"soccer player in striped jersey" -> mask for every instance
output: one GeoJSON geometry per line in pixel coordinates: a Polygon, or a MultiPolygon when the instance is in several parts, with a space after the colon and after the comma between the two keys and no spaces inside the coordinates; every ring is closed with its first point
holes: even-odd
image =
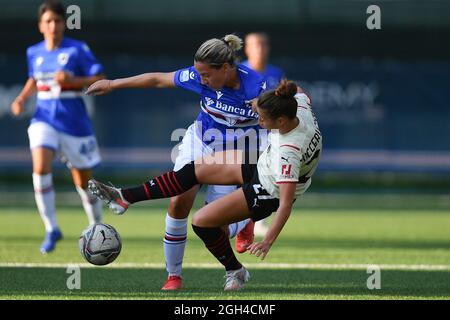
{"type": "Polygon", "coordinates": [[[236,258],[230,244],[225,226],[250,218],[254,221],[258,221],[269,216],[272,212],[276,212],[269,230],[262,241],[253,243],[247,247],[248,252],[264,259],[280,233],[291,214],[293,202],[309,188],[312,176],[317,168],[322,150],[322,137],[315,117],[312,111],[309,98],[294,83],[283,80],[277,88],[263,93],[258,99],[256,108],[261,126],[270,130],[268,146],[259,158],[257,164],[246,163],[241,151],[226,151],[207,156],[200,162],[194,160],[177,171],[169,172],[148,181],[141,185],[129,188],[113,188],[91,179],[88,188],[101,199],[105,200],[113,211],[120,214],[124,213],[132,203],[142,201],[162,198],[187,191],[197,184],[221,184],[226,185],[241,184],[241,188],[207,205],[194,214],[192,221],[193,230],[202,240],[207,248],[226,269],[226,279],[224,287],[226,291],[240,290],[249,278],[249,273],[236,258]]]}
{"type": "MultiPolygon", "coordinates": [[[[277,87],[279,83],[285,76],[283,71],[279,68],[273,65],[268,62],[269,58],[270,48],[269,39],[268,35],[262,32],[253,32],[246,35],[245,40],[245,53],[248,60],[242,62],[243,64],[258,72],[263,78],[266,83],[267,89],[272,89],[277,87]]],[[[268,230],[268,224],[266,218],[255,223],[254,228],[254,234],[258,236],[264,236],[268,230]]]]}
{"type": "MultiPolygon", "coordinates": [[[[267,131],[260,136],[261,131],[256,113],[252,110],[252,102],[265,88],[265,83],[258,73],[237,62],[237,51],[242,47],[242,40],[235,35],[227,35],[220,39],[210,39],[201,44],[194,57],[194,65],[170,73],[147,73],[132,77],[112,80],[101,80],[88,87],[87,94],[104,94],[116,89],[131,88],[181,88],[200,94],[200,111],[196,120],[188,129],[179,147],[179,154],[175,161],[174,170],[177,171],[190,162],[214,151],[240,148],[248,137],[254,142],[246,148],[252,150],[256,162],[259,145],[264,146],[267,138],[267,131]]],[[[187,236],[187,226],[188,216],[200,185],[195,185],[188,192],[177,195],[169,192],[168,196],[172,196],[166,217],[164,248],[168,277],[162,288],[164,290],[176,290],[182,288],[182,265],[187,236]]],[[[237,242],[238,247],[242,248],[241,243],[248,243],[252,241],[253,233],[253,222],[243,221],[230,227],[230,236],[249,229],[237,242]]],[[[237,186],[208,186],[206,202],[209,203],[235,190],[237,186]]]]}
{"type": "Polygon", "coordinates": [[[40,248],[41,253],[45,254],[54,250],[57,241],[63,238],[57,223],[55,208],[55,195],[52,176],[52,161],[56,152],[60,151],[71,171],[74,183],[80,196],[90,224],[101,221],[101,203],[87,191],[87,183],[91,175],[91,169],[101,161],[92,125],[82,98],[82,88],[103,78],[102,67],[85,43],[64,36],[65,20],[65,9],[61,3],[54,1],[47,1],[38,8],[38,26],[45,40],[28,48],[27,54],[29,77],[23,89],[12,104],[13,115],[19,115],[23,112],[25,100],[37,91],[37,104],[28,131],[33,167],[33,181],[36,203],[46,230],[46,237],[40,248]]]}

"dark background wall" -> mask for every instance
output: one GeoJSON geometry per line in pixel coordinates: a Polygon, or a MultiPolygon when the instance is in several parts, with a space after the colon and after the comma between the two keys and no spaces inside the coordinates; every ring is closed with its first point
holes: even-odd
{"type": "MultiPolygon", "coordinates": [[[[251,31],[263,31],[269,34],[272,45],[271,62],[283,68],[289,78],[294,79],[309,91],[324,135],[325,148],[323,167],[330,170],[376,170],[450,171],[450,19],[446,16],[450,9],[450,1],[332,1],[328,0],[240,1],[143,1],[138,0],[120,1],[65,1],[65,5],[76,4],[81,8],[82,19],[81,30],[68,31],[66,35],[86,41],[104,66],[108,77],[114,78],[152,71],[172,71],[191,64],[194,52],[204,40],[234,32],[242,36],[251,31]],[[381,8],[381,30],[367,30],[367,6],[375,4],[381,8]]],[[[153,150],[169,150],[177,143],[169,140],[174,129],[188,127],[198,112],[197,96],[178,90],[125,90],[95,99],[92,115],[100,144],[105,152],[119,148],[133,153],[138,148],[153,150]]],[[[24,156],[11,156],[19,148],[25,152],[27,143],[26,130],[31,112],[18,120],[9,116],[9,104],[26,79],[25,47],[42,40],[36,28],[36,11],[40,1],[0,1],[0,35],[2,42],[0,53],[0,144],[4,164],[26,163],[24,156]]],[[[140,164],[156,165],[158,161],[142,158],[140,164]]],[[[126,158],[115,157],[112,165],[126,162],[126,158]]]]}

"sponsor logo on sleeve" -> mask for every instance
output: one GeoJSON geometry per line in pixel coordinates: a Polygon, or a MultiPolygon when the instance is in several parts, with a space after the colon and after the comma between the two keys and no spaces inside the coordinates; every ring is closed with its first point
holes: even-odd
{"type": "Polygon", "coordinates": [[[189,80],[189,70],[185,70],[181,72],[179,76],[180,82],[185,82],[189,80]]]}
{"type": "Polygon", "coordinates": [[[283,163],[282,168],[282,175],[285,176],[290,176],[291,172],[292,166],[291,164],[287,165],[284,165],[283,163]]]}

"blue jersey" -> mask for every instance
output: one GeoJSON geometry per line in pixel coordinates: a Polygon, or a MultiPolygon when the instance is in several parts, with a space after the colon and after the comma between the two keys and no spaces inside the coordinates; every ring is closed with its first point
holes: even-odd
{"type": "Polygon", "coordinates": [[[216,91],[201,83],[200,76],[194,66],[176,71],[174,78],[176,86],[198,93],[201,96],[200,103],[201,110],[196,121],[201,121],[203,132],[209,129],[218,129],[225,135],[226,129],[241,128],[258,128],[258,115],[252,111],[251,104],[253,99],[257,98],[262,91],[265,90],[265,83],[260,75],[247,67],[242,65],[238,65],[237,70],[240,81],[240,86],[238,90],[225,87],[216,91]]]}
{"type": "MultiPolygon", "coordinates": [[[[279,68],[272,65],[268,64],[263,72],[259,72],[259,73],[263,78],[266,82],[267,88],[267,90],[273,89],[277,87],[279,83],[284,77],[284,72],[279,68]]],[[[244,65],[250,68],[248,60],[243,62],[244,65]]]]}
{"type": "Polygon", "coordinates": [[[34,122],[39,121],[47,123],[59,131],[75,136],[85,136],[93,134],[93,128],[84,103],[82,99],[82,88],[68,85],[60,85],[54,80],[54,76],[57,71],[64,71],[76,77],[83,77],[92,76],[101,73],[103,68],[97,61],[86,44],[83,42],[64,37],[59,47],[51,51],[47,50],[44,41],[32,46],[27,49],[27,56],[29,75],[36,81],[37,91],[38,89],[36,110],[31,121],[34,122]]]}

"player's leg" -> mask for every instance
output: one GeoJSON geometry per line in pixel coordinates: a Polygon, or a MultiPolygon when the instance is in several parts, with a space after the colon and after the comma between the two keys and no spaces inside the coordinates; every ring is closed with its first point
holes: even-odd
{"type": "Polygon", "coordinates": [[[165,233],[163,243],[165,260],[168,277],[161,290],[177,290],[182,288],[182,265],[187,238],[187,226],[188,216],[193,205],[197,193],[199,189],[199,185],[196,185],[186,192],[180,195],[170,198],[168,210],[166,214],[165,225],[165,233]]]}
{"type": "Polygon", "coordinates": [[[202,240],[207,248],[226,269],[226,275],[225,290],[240,290],[249,277],[248,272],[237,259],[231,247],[229,239],[227,234],[222,227],[240,221],[250,218],[251,216],[243,190],[239,189],[219,199],[218,199],[199,210],[193,217],[192,222],[192,226],[194,231],[202,240]]]}
{"type": "MultiPolygon", "coordinates": [[[[168,277],[161,290],[176,290],[182,288],[182,265],[187,237],[187,225],[188,215],[192,207],[194,200],[199,188],[198,185],[188,191],[180,195],[171,198],[166,218],[164,245],[164,251],[166,263],[166,269],[168,273],[168,277]]],[[[203,169],[200,166],[216,163],[223,163],[226,155],[220,155],[218,153],[215,157],[210,155],[201,157],[202,161],[196,161],[195,172],[197,179],[202,179],[203,176],[212,176],[218,172],[217,168],[211,168],[211,170],[203,169]]],[[[175,163],[175,169],[179,169],[181,163],[175,163]]],[[[170,184],[169,178],[170,174],[166,177],[170,184]]],[[[230,162],[233,160],[229,158],[228,161],[230,162]]],[[[227,155],[230,157],[235,155],[227,155]]]]}
{"type": "MultiPolygon", "coordinates": [[[[246,247],[252,243],[254,238],[253,233],[254,222],[250,219],[246,219],[241,221],[235,222],[229,225],[227,232],[230,239],[236,237],[235,246],[237,252],[242,253],[246,251],[246,247]]],[[[239,188],[236,186],[212,185],[208,185],[205,197],[205,205],[210,203],[229,194],[239,188]]]]}
{"type": "Polygon", "coordinates": [[[54,155],[54,151],[43,147],[39,147],[32,150],[33,174],[33,183],[36,203],[47,232],[51,232],[58,228],[55,209],[55,193],[53,185],[52,170],[52,163],[54,155]]]}
{"type": "Polygon", "coordinates": [[[88,182],[92,177],[92,171],[88,169],[83,169],[71,168],[71,172],[75,187],[81,199],[83,207],[85,211],[88,218],[89,225],[101,222],[102,218],[102,205],[101,201],[90,192],[87,187],[88,186],[88,182]]]}
{"type": "MultiPolygon", "coordinates": [[[[168,275],[166,280],[161,289],[164,290],[177,290],[183,288],[182,277],[182,266],[187,238],[187,223],[189,214],[200,186],[196,184],[186,192],[170,198],[169,206],[166,213],[165,226],[165,230],[163,244],[166,268],[168,275]]],[[[195,159],[203,156],[204,152],[208,152],[208,148],[204,146],[202,138],[198,132],[196,122],[188,128],[178,149],[178,154],[174,164],[174,172],[181,170],[185,165],[190,163],[195,159]]],[[[172,179],[173,187],[177,188],[177,182],[172,179]]]]}
{"type": "MultiPolygon", "coordinates": [[[[112,210],[119,214],[124,213],[130,204],[142,201],[174,197],[182,194],[199,184],[241,185],[243,182],[240,164],[211,164],[207,163],[195,164],[193,161],[183,166],[179,171],[171,171],[145,182],[141,185],[127,188],[119,188],[111,187],[93,179],[89,181],[89,188],[93,194],[106,201],[112,210]]],[[[236,151],[226,151],[233,153],[236,151]]]]}
{"type": "MultiPolygon", "coordinates": [[[[91,180],[89,187],[94,194],[107,201],[110,208],[118,214],[124,213],[130,204],[135,202],[163,198],[174,197],[166,215],[166,239],[164,243],[167,268],[169,275],[167,283],[162,288],[166,290],[175,290],[181,287],[181,273],[181,265],[183,257],[187,231],[187,217],[192,206],[196,191],[189,191],[199,184],[217,183],[222,184],[242,184],[241,164],[218,164],[213,162],[211,158],[205,157],[204,161],[197,161],[198,165],[192,161],[176,171],[172,171],[150,180],[139,186],[121,189],[107,186],[97,181],[91,180]],[[193,192],[187,196],[175,197],[187,192],[193,192]]],[[[233,154],[225,155],[220,154],[215,156],[225,159],[237,156],[234,151],[233,154]]]]}
{"type": "Polygon", "coordinates": [[[94,135],[81,137],[78,137],[60,133],[60,141],[61,151],[67,166],[71,172],[75,187],[81,198],[82,204],[88,218],[89,225],[100,222],[102,217],[102,202],[88,190],[88,181],[92,178],[91,168],[97,166],[101,161],[101,159],[96,139],[94,135]]]}
{"type": "Polygon", "coordinates": [[[44,123],[38,122],[30,125],[28,132],[32,157],[33,171],[33,184],[36,204],[40,215],[45,227],[46,235],[44,242],[40,246],[41,253],[45,254],[54,250],[57,241],[61,239],[62,235],[58,227],[56,216],[55,201],[55,193],[53,185],[52,170],[52,163],[58,144],[57,132],[51,127],[44,123]]]}

